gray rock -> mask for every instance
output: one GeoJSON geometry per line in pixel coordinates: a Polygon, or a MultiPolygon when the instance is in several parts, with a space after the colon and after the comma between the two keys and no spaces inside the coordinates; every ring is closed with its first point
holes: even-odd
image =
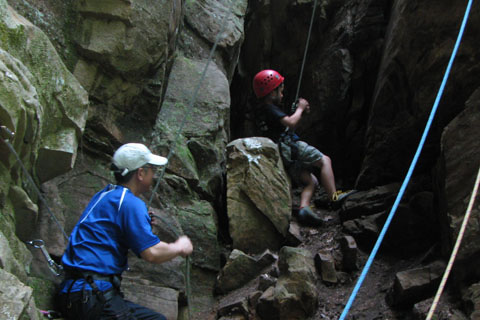
{"type": "Polygon", "coordinates": [[[2,269],[0,269],[0,307],[2,311],[2,316],[6,319],[24,319],[39,320],[41,317],[38,312],[32,294],[32,288],[29,287],[20,282],[18,278],[2,269]]]}
{"type": "Polygon", "coordinates": [[[264,319],[304,319],[312,315],[316,310],[318,294],[315,284],[317,278],[313,258],[307,250],[298,248],[284,247],[280,250],[278,263],[280,271],[280,276],[275,286],[271,286],[263,293],[258,302],[257,307],[257,313],[264,319]]]}
{"type": "Polygon", "coordinates": [[[125,294],[125,298],[133,302],[146,307],[162,314],[168,319],[177,319],[178,313],[178,303],[179,291],[169,288],[161,287],[145,280],[141,281],[137,279],[124,279],[122,282],[122,290],[125,294]]]}
{"type": "Polygon", "coordinates": [[[437,261],[427,266],[400,272],[396,274],[393,286],[390,290],[387,296],[387,301],[391,306],[398,307],[411,307],[416,303],[434,295],[443,274],[446,264],[441,261],[437,261]]]}
{"type": "Polygon", "coordinates": [[[249,310],[248,297],[241,297],[234,301],[222,302],[219,306],[217,316],[221,317],[225,317],[225,319],[248,319],[249,315],[249,310]]]}
{"type": "Polygon", "coordinates": [[[286,240],[288,245],[291,246],[297,246],[303,242],[304,238],[301,234],[300,228],[299,224],[295,221],[292,220],[290,223],[286,240]]]}
{"type": "Polygon", "coordinates": [[[240,287],[256,277],[260,272],[275,261],[278,258],[268,251],[268,250],[258,257],[252,257],[236,249],[234,249],[231,253],[226,264],[218,275],[216,289],[218,293],[225,293],[231,291],[240,287]]]}
{"type": "Polygon", "coordinates": [[[347,221],[343,223],[343,227],[345,232],[355,237],[360,244],[370,246],[374,243],[378,237],[383,222],[385,221],[387,213],[383,212],[365,217],[347,221]]]}
{"type": "Polygon", "coordinates": [[[215,271],[220,270],[220,249],[217,243],[217,229],[215,221],[215,211],[210,202],[204,201],[191,201],[181,205],[176,212],[176,216],[185,234],[191,239],[194,244],[194,250],[191,256],[192,262],[196,265],[203,268],[215,271]]]}
{"type": "Polygon", "coordinates": [[[268,274],[261,274],[259,278],[258,285],[257,289],[262,292],[266,290],[268,288],[275,285],[277,279],[268,274]]]}
{"type": "Polygon", "coordinates": [[[389,209],[395,200],[399,186],[397,183],[378,187],[365,191],[359,191],[347,197],[342,205],[342,208],[340,212],[340,217],[342,221],[346,221],[358,218],[362,216],[366,216],[378,213],[389,209]]]}
{"type": "Polygon", "coordinates": [[[340,243],[343,257],[342,262],[343,269],[347,271],[353,271],[358,269],[357,261],[358,251],[357,245],[355,239],[350,236],[344,236],[340,239],[340,243]]]}
{"type": "Polygon", "coordinates": [[[12,186],[8,195],[12,202],[15,212],[15,232],[19,239],[25,242],[32,240],[32,236],[34,233],[38,215],[38,206],[34,203],[23,189],[18,186],[12,186]]]}
{"type": "Polygon", "coordinates": [[[233,247],[248,253],[259,253],[267,249],[278,250],[287,234],[291,217],[291,203],[290,184],[279,155],[277,145],[267,138],[246,138],[236,140],[228,144],[227,149],[228,156],[227,169],[227,211],[229,219],[229,226],[230,234],[233,240],[233,247]]]}
{"type": "Polygon", "coordinates": [[[0,231],[0,268],[7,272],[11,273],[21,280],[21,281],[26,282],[27,278],[27,272],[32,259],[31,255],[22,243],[17,240],[11,233],[10,236],[10,240],[6,237],[2,231],[0,231]],[[25,257],[14,255],[12,248],[16,248],[18,246],[26,251],[19,251],[29,259],[21,259],[25,257]],[[22,266],[22,263],[26,263],[27,265],[22,266]]]}
{"type": "Polygon", "coordinates": [[[322,250],[316,254],[314,259],[316,268],[320,274],[323,281],[325,282],[334,284],[338,282],[335,267],[335,262],[333,257],[329,251],[326,250],[322,250]]]}
{"type": "Polygon", "coordinates": [[[463,294],[462,299],[464,303],[466,312],[471,315],[471,319],[477,319],[478,316],[480,316],[480,283],[474,283],[466,289],[465,293],[463,294]]]}

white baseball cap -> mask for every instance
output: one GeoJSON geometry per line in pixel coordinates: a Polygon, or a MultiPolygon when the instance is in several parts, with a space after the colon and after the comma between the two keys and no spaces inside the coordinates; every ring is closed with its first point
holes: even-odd
{"type": "Polygon", "coordinates": [[[156,155],[151,152],[145,145],[137,143],[128,143],[123,145],[114,153],[113,158],[113,163],[116,167],[122,171],[120,175],[124,176],[130,172],[135,170],[147,164],[157,165],[159,166],[167,164],[168,161],[167,158],[156,155]]]}

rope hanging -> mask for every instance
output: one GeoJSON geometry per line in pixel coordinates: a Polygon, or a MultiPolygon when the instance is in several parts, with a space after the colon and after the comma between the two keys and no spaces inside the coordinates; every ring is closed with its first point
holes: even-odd
{"type": "Polygon", "coordinates": [[[348,301],[339,319],[340,320],[344,320],[348,313],[365,278],[381,244],[405,191],[424,145],[427,136],[440,101],[451,69],[459,47],[469,15],[473,0],[469,0],[458,36],[444,76],[439,90],[428,120],[420,142],[407,174],[401,187],[399,193],[391,210],[383,227],[372,251],[348,301]]]}
{"type": "Polygon", "coordinates": [[[444,289],[447,280],[450,273],[464,235],[468,221],[470,217],[473,206],[478,190],[480,182],[480,168],[479,168],[474,186],[467,209],[453,250],[452,252],[447,266],[436,294],[434,300],[427,316],[425,320],[431,320],[439,301],[441,295],[444,289]]]}
{"type": "Polygon", "coordinates": [[[299,93],[303,76],[304,66],[306,61],[306,57],[309,45],[311,34],[313,24],[317,5],[317,0],[314,1],[314,2],[312,14],[310,22],[308,34],[302,62],[299,79],[297,86],[297,88],[294,102],[292,106],[292,111],[295,111],[296,105],[297,99],[298,101],[299,93]]]}
{"type": "MultiPolygon", "coordinates": [[[[207,62],[196,87],[190,99],[187,107],[187,111],[184,116],[178,130],[175,135],[170,147],[167,159],[169,161],[173,153],[174,148],[179,137],[186,123],[186,122],[192,111],[202,83],[204,79],[210,63],[213,58],[214,53],[219,42],[222,38],[225,30],[227,19],[230,15],[234,1],[230,1],[230,4],[221,22],[221,29],[217,35],[213,46],[209,54],[207,62]]],[[[190,274],[191,264],[190,257],[186,256],[186,268],[185,272],[186,284],[186,295],[188,307],[188,319],[191,319],[191,293],[190,274]]],[[[167,165],[165,165],[162,169],[159,177],[153,189],[147,205],[147,211],[150,207],[154,196],[159,186],[160,181],[163,179],[167,165]]],[[[160,221],[161,217],[155,215],[160,221]]],[[[174,229],[169,226],[172,230],[174,229]]]]}

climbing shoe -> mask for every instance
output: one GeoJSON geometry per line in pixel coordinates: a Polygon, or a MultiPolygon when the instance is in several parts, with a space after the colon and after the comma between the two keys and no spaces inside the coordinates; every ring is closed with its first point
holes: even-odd
{"type": "Polygon", "coordinates": [[[337,190],[332,196],[330,203],[331,207],[335,209],[338,209],[342,202],[344,200],[349,196],[352,194],[357,192],[357,190],[349,190],[347,191],[337,190]]]}
{"type": "Polygon", "coordinates": [[[322,220],[315,214],[309,206],[308,206],[301,208],[298,213],[298,221],[303,224],[316,227],[321,225],[322,224],[322,220]]]}

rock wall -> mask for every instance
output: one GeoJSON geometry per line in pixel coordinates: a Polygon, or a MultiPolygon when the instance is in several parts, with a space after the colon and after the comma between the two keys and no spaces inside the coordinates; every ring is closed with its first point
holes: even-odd
{"type": "MultiPolygon", "coordinates": [[[[32,280],[32,256],[24,242],[32,240],[36,231],[36,223],[39,218],[39,197],[29,179],[30,174],[37,184],[67,172],[73,168],[77,155],[78,142],[83,133],[87,117],[88,95],[75,77],[69,72],[46,35],[38,28],[17,13],[4,1],[0,1],[0,124],[14,133],[12,137],[3,131],[0,146],[0,175],[2,179],[0,190],[0,236],[2,243],[1,268],[12,283],[19,280],[25,284],[32,280]],[[25,175],[22,164],[29,173],[25,175]]],[[[2,297],[3,301],[10,299],[16,300],[14,314],[20,317],[28,315],[35,319],[35,302],[31,298],[32,292],[20,286],[17,292],[7,290],[2,297]],[[8,296],[11,293],[19,296],[8,296]]]]}

